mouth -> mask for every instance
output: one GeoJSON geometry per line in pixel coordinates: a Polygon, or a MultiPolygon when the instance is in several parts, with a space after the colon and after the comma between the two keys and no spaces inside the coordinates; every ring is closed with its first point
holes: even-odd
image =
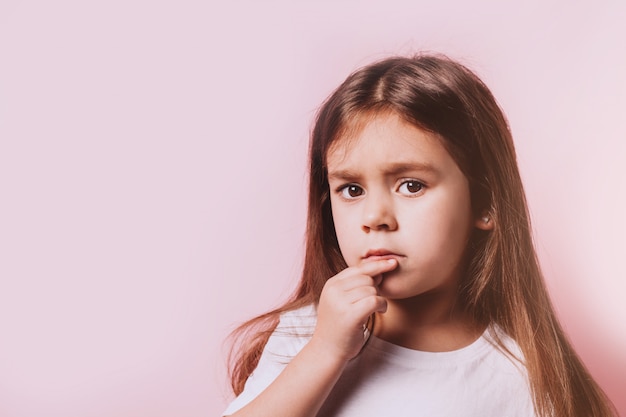
{"type": "Polygon", "coordinates": [[[361,258],[365,262],[371,262],[381,260],[394,259],[399,260],[404,257],[403,255],[390,251],[386,249],[373,249],[375,250],[370,250],[361,258]]]}

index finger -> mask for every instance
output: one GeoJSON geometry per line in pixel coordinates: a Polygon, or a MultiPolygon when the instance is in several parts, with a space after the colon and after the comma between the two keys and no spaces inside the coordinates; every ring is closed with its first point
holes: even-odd
{"type": "Polygon", "coordinates": [[[391,271],[397,268],[398,264],[398,260],[391,258],[393,259],[386,259],[368,262],[362,264],[357,267],[357,269],[360,273],[374,277],[383,273],[391,271]]]}

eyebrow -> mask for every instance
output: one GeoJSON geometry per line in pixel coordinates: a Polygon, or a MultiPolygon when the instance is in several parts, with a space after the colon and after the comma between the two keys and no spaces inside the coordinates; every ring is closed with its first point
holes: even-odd
{"type": "MultiPolygon", "coordinates": [[[[409,172],[416,172],[433,174],[437,174],[439,171],[432,165],[428,163],[404,162],[399,162],[388,165],[383,171],[383,175],[391,176],[403,174],[409,172]]],[[[328,171],[328,180],[352,180],[360,177],[361,175],[358,170],[348,169],[340,169],[338,170],[328,171]]]]}

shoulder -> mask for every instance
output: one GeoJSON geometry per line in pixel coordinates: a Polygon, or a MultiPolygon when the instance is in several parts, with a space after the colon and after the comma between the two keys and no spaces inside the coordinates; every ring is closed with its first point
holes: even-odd
{"type": "Polygon", "coordinates": [[[280,321],[277,327],[278,330],[288,331],[297,334],[301,334],[312,333],[317,321],[317,310],[315,305],[310,304],[294,310],[290,310],[285,312],[280,315],[280,321]]]}
{"type": "Polygon", "coordinates": [[[524,355],[518,343],[497,325],[491,325],[485,332],[482,337],[491,345],[494,350],[498,352],[500,356],[508,361],[524,375],[526,375],[525,360],[524,355]]]}
{"type": "Polygon", "coordinates": [[[535,416],[533,397],[523,352],[515,340],[498,327],[494,326],[486,332],[484,336],[490,344],[492,348],[483,371],[485,379],[490,385],[494,403],[502,410],[510,408],[512,413],[515,409],[515,415],[535,416]]]}
{"type": "Polygon", "coordinates": [[[281,314],[279,323],[267,342],[263,355],[269,358],[280,359],[290,358],[296,355],[309,340],[313,334],[317,320],[317,311],[315,306],[311,304],[297,309],[288,311],[281,314]]]}
{"type": "Polygon", "coordinates": [[[299,352],[309,340],[313,333],[317,319],[317,311],[315,305],[309,305],[281,313],[279,323],[269,338],[262,353],[256,368],[249,377],[245,385],[244,390],[229,406],[223,415],[230,415],[251,401],[272,383],[287,365],[299,352]]]}

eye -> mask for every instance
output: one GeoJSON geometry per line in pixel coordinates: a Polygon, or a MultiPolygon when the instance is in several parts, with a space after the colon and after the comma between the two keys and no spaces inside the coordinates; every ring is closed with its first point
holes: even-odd
{"type": "Polygon", "coordinates": [[[364,194],[364,190],[360,186],[353,184],[347,184],[339,189],[338,191],[343,199],[353,199],[360,196],[364,194]]]}
{"type": "Polygon", "coordinates": [[[401,183],[399,189],[398,187],[398,192],[404,195],[409,196],[413,196],[421,192],[424,188],[424,184],[416,180],[406,180],[401,183]]]}

